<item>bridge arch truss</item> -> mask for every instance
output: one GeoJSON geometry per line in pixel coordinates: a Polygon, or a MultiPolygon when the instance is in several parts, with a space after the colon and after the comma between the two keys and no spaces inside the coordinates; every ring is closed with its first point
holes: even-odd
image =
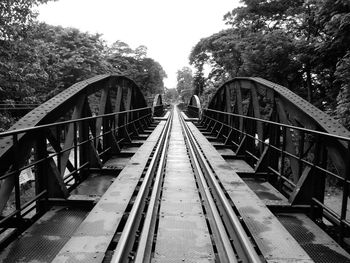
{"type": "MultiPolygon", "coordinates": [[[[33,110],[26,115],[7,131],[0,134],[0,210],[4,216],[0,223],[4,226],[16,227],[25,221],[25,216],[33,211],[38,215],[45,210],[45,202],[50,198],[67,198],[70,191],[86,177],[90,170],[101,169],[105,160],[114,155],[119,153],[122,145],[129,142],[152,123],[152,105],[148,106],[140,87],[133,81],[127,77],[113,74],[107,74],[94,77],[75,84],[33,110]],[[22,180],[35,180],[35,194],[28,202],[24,203],[20,196],[22,180]],[[5,212],[12,201],[15,207],[5,212]],[[10,196],[15,200],[9,200],[10,196]]],[[[161,97],[157,95],[156,113],[163,110],[161,97]]]]}
{"type": "MultiPolygon", "coordinates": [[[[334,119],[286,88],[261,78],[241,78],[233,79],[225,83],[220,87],[212,98],[207,108],[202,110],[201,123],[213,137],[230,146],[237,156],[245,159],[254,169],[254,176],[261,176],[268,180],[286,196],[292,205],[304,205],[313,207],[313,219],[320,219],[324,216],[340,228],[350,223],[347,218],[347,204],[350,173],[349,164],[350,156],[349,152],[350,132],[334,119]],[[329,207],[325,198],[327,187],[330,183],[339,186],[343,198],[336,209],[329,207]]],[[[189,104],[188,112],[201,112],[200,108],[189,104]]]]}

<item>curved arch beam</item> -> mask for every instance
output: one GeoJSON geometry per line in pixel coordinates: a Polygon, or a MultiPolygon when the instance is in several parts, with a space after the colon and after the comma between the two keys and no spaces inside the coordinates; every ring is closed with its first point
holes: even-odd
{"type": "Polygon", "coordinates": [[[199,118],[201,114],[201,105],[199,97],[196,95],[192,95],[189,102],[187,109],[187,112],[190,116],[191,117],[195,118],[199,118]]]}
{"type": "Polygon", "coordinates": [[[163,103],[162,96],[161,94],[156,94],[153,101],[152,110],[153,116],[159,117],[163,115],[164,113],[164,107],[163,103]]]}
{"type": "MultiPolygon", "coordinates": [[[[145,99],[140,89],[134,81],[124,76],[113,74],[106,74],[90,78],[90,79],[78,82],[36,108],[23,117],[11,127],[8,131],[12,131],[20,129],[24,129],[55,122],[61,116],[63,112],[67,112],[67,108],[71,108],[79,103],[79,99],[84,98],[100,90],[104,91],[106,97],[107,90],[124,88],[131,89],[129,95],[124,92],[119,92],[117,98],[116,112],[121,110],[121,104],[122,97],[129,97],[130,102],[124,102],[126,108],[130,108],[134,109],[147,107],[145,99]],[[131,98],[133,96],[133,101],[131,98]]],[[[11,146],[11,139],[2,137],[0,140],[0,160],[4,154],[10,150],[11,146]]],[[[104,102],[107,103],[107,97],[104,102]]],[[[23,137],[22,133],[19,137],[23,137]]]]}
{"type": "Polygon", "coordinates": [[[236,89],[239,87],[232,87],[231,83],[232,84],[238,83],[241,87],[241,89],[251,89],[251,85],[255,86],[259,94],[262,94],[271,97],[269,98],[279,99],[292,105],[299,111],[300,116],[306,117],[308,121],[304,121],[306,127],[309,120],[311,120],[313,125],[319,128],[319,130],[332,134],[340,136],[350,136],[350,132],[336,120],[316,107],[299,96],[285,87],[282,86],[269,81],[262,78],[254,77],[237,77],[223,84],[218,90],[214,96],[209,104],[208,108],[212,108],[218,106],[215,103],[216,98],[222,91],[226,86],[230,86],[230,89],[236,89]]]}
{"type": "MultiPolygon", "coordinates": [[[[103,130],[110,130],[114,126],[124,125],[122,129],[118,131],[118,136],[123,134],[129,136],[125,122],[139,118],[140,112],[132,112],[121,115],[115,115],[109,119],[98,118],[88,121],[64,126],[65,140],[63,145],[59,142],[62,130],[58,133],[52,128],[38,130],[34,132],[31,128],[66,120],[73,120],[87,117],[103,115],[110,113],[144,108],[148,110],[146,102],[140,88],[135,82],[124,76],[113,74],[101,75],[76,83],[33,110],[27,114],[11,127],[8,132],[19,130],[24,131],[14,136],[6,136],[6,132],[1,134],[0,139],[0,175],[8,173],[26,165],[33,149],[45,148],[46,156],[40,156],[36,159],[47,157],[46,146],[48,140],[56,152],[67,150],[60,154],[60,162],[54,167],[55,173],[61,181],[67,168],[70,172],[75,169],[69,159],[70,153],[78,134],[79,141],[88,140],[91,136],[99,138],[93,142],[80,147],[86,147],[87,151],[79,151],[79,161],[88,160],[91,164],[99,166],[100,158],[98,154],[102,152],[97,149],[106,149],[102,144],[110,143],[110,152],[118,152],[119,146],[114,133],[100,135],[103,130]]],[[[15,176],[11,176],[1,180],[0,195],[0,212],[4,206],[13,188],[15,176]]],[[[138,133],[134,122],[128,127],[138,133]]]]}
{"type": "MultiPolygon", "coordinates": [[[[217,91],[209,103],[208,109],[213,109],[272,121],[328,133],[334,135],[346,137],[350,137],[350,132],[333,118],[297,95],[288,89],[284,87],[261,78],[251,77],[237,77],[223,84],[217,91]]],[[[317,152],[315,138],[306,140],[300,132],[287,129],[286,138],[286,150],[295,156],[308,154],[313,161],[320,161],[316,159],[317,152]],[[303,149],[298,148],[302,143],[303,149]]],[[[327,142],[322,142],[327,151],[329,156],[337,170],[338,174],[345,176],[347,144],[343,141],[335,139],[327,142]]],[[[273,132],[271,127],[260,122],[254,123],[246,119],[239,117],[236,122],[235,127],[240,130],[244,130],[263,141],[271,139],[269,134],[273,132]]],[[[292,172],[294,182],[297,182],[303,173],[302,169],[294,158],[290,158],[292,172]]],[[[259,142],[259,147],[260,154],[263,154],[264,146],[259,142]]],[[[254,147],[254,140],[251,140],[250,147],[254,147]]],[[[280,133],[282,131],[273,131],[280,133]]]]}

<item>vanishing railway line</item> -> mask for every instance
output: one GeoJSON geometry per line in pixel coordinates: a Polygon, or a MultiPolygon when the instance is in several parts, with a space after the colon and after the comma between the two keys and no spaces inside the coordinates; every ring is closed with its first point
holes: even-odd
{"type": "Polygon", "coordinates": [[[198,143],[195,139],[191,131],[188,127],[183,117],[182,116],[181,122],[188,150],[191,160],[196,178],[197,184],[200,190],[200,195],[203,196],[204,208],[207,212],[210,227],[213,233],[213,237],[218,253],[218,257],[221,262],[261,262],[260,258],[247,234],[244,229],[238,217],[234,211],[220,186],[214,173],[202,152],[198,143]],[[221,218],[220,214],[225,216],[225,219],[221,218]],[[216,205],[214,199],[215,199],[217,203],[216,205]],[[212,194],[210,189],[212,189],[212,194]]]}
{"type": "Polygon", "coordinates": [[[112,256],[104,259],[104,262],[150,262],[173,261],[177,262],[186,261],[190,258],[192,262],[206,261],[211,262],[263,262],[262,258],[258,254],[255,247],[217,182],[211,169],[181,114],[175,109],[169,116],[152,153],[142,177],[140,186],[133,199],[131,211],[128,213],[125,225],[120,231],[120,238],[113,248],[112,256]],[[201,231],[202,243],[196,244],[194,239],[183,240],[185,231],[196,231],[201,231]],[[164,226],[168,223],[169,219],[175,222],[178,220],[185,225],[174,231],[165,230],[164,226]],[[196,225],[196,229],[191,229],[185,224],[189,217],[196,225]],[[173,164],[177,167],[176,172],[172,169],[173,164]],[[214,196],[221,197],[214,202],[214,196]],[[215,189],[215,194],[211,193],[210,189],[215,189]],[[225,220],[221,217],[222,213],[226,216],[225,220]],[[172,200],[168,199],[168,195],[172,195],[172,200]],[[166,242],[166,248],[162,242],[166,242]]]}
{"type": "Polygon", "coordinates": [[[27,114],[8,131],[0,134],[0,207],[2,214],[0,221],[0,261],[5,263],[20,262],[114,262],[350,262],[349,248],[350,226],[349,205],[350,173],[349,158],[350,132],[326,115],[283,87],[258,78],[237,78],[224,84],[217,92],[206,109],[201,109],[199,98],[193,95],[186,110],[164,108],[160,94],[156,96],[151,106],[147,104],[138,86],[131,79],[116,75],[102,75],[78,83],[27,114]],[[342,195],[330,198],[328,183],[338,181],[336,188],[342,195]]]}

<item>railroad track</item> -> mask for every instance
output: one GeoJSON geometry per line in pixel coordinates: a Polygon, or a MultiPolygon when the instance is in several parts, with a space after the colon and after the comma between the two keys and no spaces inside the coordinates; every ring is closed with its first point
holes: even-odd
{"type": "Polygon", "coordinates": [[[237,215],[220,186],[215,174],[206,159],[198,143],[180,113],[175,109],[171,113],[152,153],[148,164],[139,183],[138,191],[132,200],[132,207],[123,226],[116,235],[115,243],[109,247],[111,252],[109,257],[105,257],[104,262],[169,262],[173,261],[208,262],[262,262],[262,258],[258,253],[256,248],[237,215]]]}
{"type": "Polygon", "coordinates": [[[348,201],[349,147],[348,131],[334,120],[283,87],[259,78],[235,78],[219,88],[206,109],[201,109],[199,97],[192,96],[186,115],[175,111],[165,113],[160,94],[155,97],[152,108],[148,107],[140,89],[132,80],[124,76],[106,74],[79,82],[30,112],[8,131],[1,134],[1,171],[0,206],[4,209],[1,221],[0,262],[10,262],[210,262],[349,262],[349,239],[348,201]],[[326,183],[328,179],[335,180],[344,191],[336,210],[330,206],[325,194],[329,188],[326,183]],[[33,170],[35,183],[27,200],[17,175],[25,169],[33,170]],[[248,95],[250,99],[248,113],[243,115],[244,100],[248,95]],[[93,117],[92,109],[98,109],[98,115],[93,117]],[[98,103],[90,97],[101,98],[98,103]],[[195,123],[200,115],[200,123],[195,123]],[[265,107],[271,108],[268,114],[265,107]]]}

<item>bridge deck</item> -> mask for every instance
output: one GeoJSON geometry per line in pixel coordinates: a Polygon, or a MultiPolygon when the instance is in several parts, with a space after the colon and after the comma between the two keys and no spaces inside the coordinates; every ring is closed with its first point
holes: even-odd
{"type": "Polygon", "coordinates": [[[307,262],[310,258],[290,235],[276,218],[259,198],[238,175],[224,159],[207,140],[191,122],[189,125],[196,138],[201,146],[204,153],[214,170],[224,189],[238,211],[263,255],[266,259],[275,262],[281,262],[297,260],[307,262]]]}
{"type": "MultiPolygon", "coordinates": [[[[0,261],[6,262],[110,262],[119,241],[136,196],[144,179],[146,169],[165,125],[166,118],[158,118],[159,123],[153,131],[146,131],[124,147],[121,154],[113,157],[106,162],[100,174],[92,173],[85,182],[72,192],[70,199],[76,205],[72,206],[55,206],[50,210],[21,236],[0,253],[0,261]],[[91,204],[90,199],[99,201],[93,206],[80,207],[76,201],[83,201],[87,204],[91,204]]],[[[276,206],[289,206],[287,199],[266,181],[253,177],[254,169],[232,151],[226,149],[214,138],[210,137],[210,142],[191,121],[196,119],[186,119],[190,129],[200,146],[203,153],[217,177],[227,198],[239,216],[261,259],[270,262],[350,262],[350,256],[313,222],[304,214],[279,213],[275,214],[269,208],[276,206]]],[[[179,114],[175,112],[173,120],[162,186],[152,251],[152,262],[217,262],[218,258],[212,231],[212,219],[207,214],[193,169],[181,128],[179,114]]]]}
{"type": "Polygon", "coordinates": [[[175,111],[171,133],[166,165],[161,205],[160,206],[160,214],[154,258],[154,262],[214,262],[214,252],[212,246],[210,235],[206,222],[190,161],[188,155],[179,120],[175,111]]]}

